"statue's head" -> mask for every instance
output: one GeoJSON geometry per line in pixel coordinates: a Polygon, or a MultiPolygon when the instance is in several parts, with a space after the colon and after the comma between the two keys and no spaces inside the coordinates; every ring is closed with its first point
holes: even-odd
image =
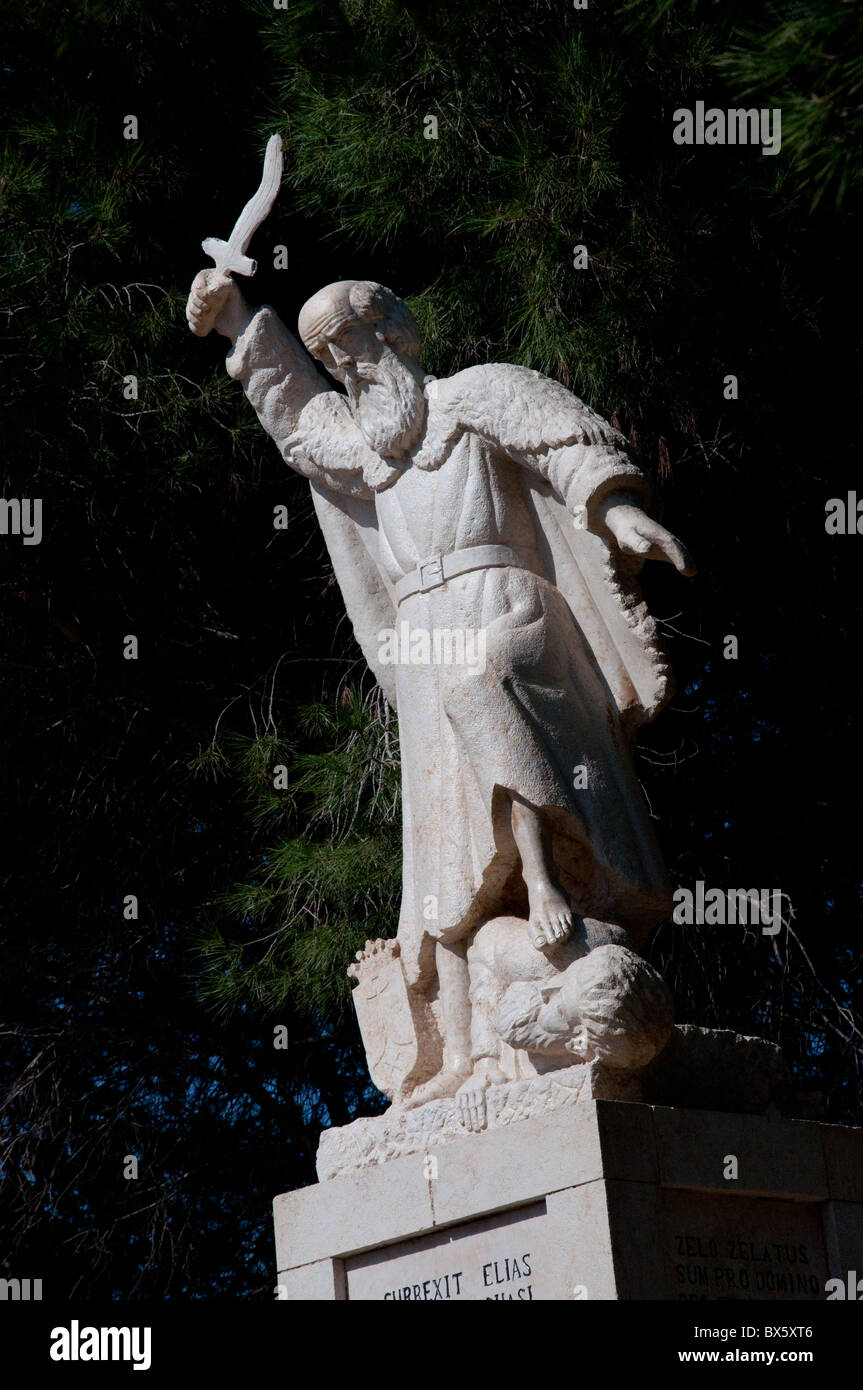
{"type": "Polygon", "coordinates": [[[604,944],[570,965],[555,983],[517,982],[506,990],[497,1008],[496,1023],[501,1036],[514,1047],[550,1053],[565,1053],[580,1061],[599,1060],[609,1067],[628,1070],[646,1066],[666,1045],[673,1025],[673,1005],[670,990],[656,970],[628,948],[604,944]]]}
{"type": "Polygon", "coordinates": [[[405,304],[390,290],[375,282],[350,280],[333,283],[312,296],[301,309],[298,325],[300,337],[311,354],[346,388],[351,408],[371,447],[386,457],[407,453],[418,440],[424,422],[426,401],[423,392],[423,374],[419,364],[421,343],[415,320],[405,304]]]}

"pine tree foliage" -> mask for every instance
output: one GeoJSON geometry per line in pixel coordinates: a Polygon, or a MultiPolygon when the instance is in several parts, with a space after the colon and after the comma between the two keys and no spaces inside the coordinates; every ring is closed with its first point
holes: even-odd
{"type": "Polygon", "coordinates": [[[860,191],[863,175],[857,153],[863,140],[863,13],[859,5],[839,0],[796,0],[791,4],[769,3],[757,27],[747,20],[729,48],[718,60],[719,67],[745,98],[759,97],[759,103],[781,106],[783,137],[801,187],[809,192],[812,208],[825,198],[841,207],[849,193],[860,191]]]}
{"type": "Polygon", "coordinates": [[[369,938],[395,935],[400,892],[400,810],[398,744],[393,721],[378,690],[363,699],[357,688],[347,685],[335,700],[303,705],[293,713],[294,741],[283,744],[276,735],[226,736],[223,746],[212,742],[196,759],[202,770],[215,766],[219,775],[235,777],[245,792],[247,814],[262,848],[253,877],[222,894],[213,907],[219,919],[199,942],[205,970],[201,994],[225,1018],[247,1003],[274,1017],[285,1002],[318,1025],[343,1014],[350,994],[345,966],[369,938]],[[274,790],[274,768],[284,769],[288,786],[274,790]],[[237,923],[247,928],[243,938],[236,935],[237,923]]]}
{"type": "MultiPolygon", "coordinates": [[[[703,249],[742,231],[753,197],[773,217],[777,204],[762,202],[781,179],[773,161],[722,163],[723,201],[715,197],[717,166],[682,156],[669,137],[671,109],[695,94],[719,90],[717,68],[734,21],[748,6],[699,7],[695,19],[690,6],[598,7],[581,12],[544,0],[522,5],[398,5],[378,0],[339,5],[311,4],[269,14],[268,38],[284,77],[279,91],[287,116],[290,179],[299,208],[349,244],[392,254],[410,248],[409,299],[423,329],[429,370],[452,370],[495,354],[557,376],[601,410],[618,412],[642,434],[655,418],[659,392],[672,414],[663,429],[692,427],[694,377],[714,369],[747,303],[769,300],[773,287],[739,276],[708,343],[698,329],[697,305],[708,301],[715,316],[713,260],[703,249]],[[573,252],[581,244],[591,253],[589,272],[573,274],[573,252]],[[437,119],[437,139],[426,139],[426,117],[437,119]]],[[[658,438],[649,443],[655,463],[658,438]]]]}

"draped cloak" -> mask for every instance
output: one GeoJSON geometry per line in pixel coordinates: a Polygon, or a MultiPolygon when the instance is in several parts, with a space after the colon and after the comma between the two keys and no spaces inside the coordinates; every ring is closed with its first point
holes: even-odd
{"type": "Polygon", "coordinates": [[[647,506],[648,482],[628,457],[622,436],[556,381],[508,363],[473,367],[442,381],[426,378],[427,420],[418,445],[405,463],[384,459],[369,448],[343,395],[333,389],[270,308],[262,308],[235,345],[226,363],[289,464],[310,479],[314,505],[359,646],[399,718],[403,797],[403,895],[398,935],[406,977],[413,986],[429,986],[434,973],[434,941],[460,941],[479,923],[503,912],[527,916],[527,900],[508,814],[512,795],[541,810],[552,830],[556,870],[578,913],[624,925],[637,943],[670,911],[669,888],[645,801],[633,768],[630,742],[638,725],[653,718],[671,694],[669,673],[635,580],[637,563],[621,555],[601,521],[600,504],[612,491],[628,490],[647,506]],[[483,631],[486,660],[472,665],[382,661],[382,636],[408,623],[410,631],[483,631]],[[472,570],[396,603],[395,582],[431,557],[490,543],[514,548],[520,564],[472,570]]]}

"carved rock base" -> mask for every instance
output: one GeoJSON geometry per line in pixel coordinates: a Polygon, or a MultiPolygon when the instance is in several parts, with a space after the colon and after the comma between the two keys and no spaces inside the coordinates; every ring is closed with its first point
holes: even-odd
{"type": "MultiPolygon", "coordinates": [[[[317,1174],[322,1181],[346,1172],[380,1164],[404,1155],[424,1153],[466,1136],[454,1099],[441,1099],[410,1109],[393,1107],[382,1116],[357,1120],[349,1125],[322,1131],[317,1157],[317,1174]]],[[[641,1100],[642,1090],[638,1078],[593,1064],[567,1067],[565,1071],[492,1086],[486,1091],[487,1117],[486,1132],[596,1099],[641,1100]]]]}
{"type": "MultiPolygon", "coordinates": [[[[594,1062],[490,1087],[487,1092],[487,1132],[598,1099],[636,1101],[690,1108],[819,1118],[811,1103],[791,1096],[788,1070],[778,1047],[762,1039],[748,1037],[726,1030],[711,1030],[688,1025],[676,1027],[664,1052],[639,1074],[614,1071],[594,1062]]],[[[322,1132],[317,1157],[317,1174],[321,1180],[443,1146],[466,1135],[454,1099],[431,1101],[415,1109],[392,1108],[381,1116],[363,1119],[322,1132]]]]}

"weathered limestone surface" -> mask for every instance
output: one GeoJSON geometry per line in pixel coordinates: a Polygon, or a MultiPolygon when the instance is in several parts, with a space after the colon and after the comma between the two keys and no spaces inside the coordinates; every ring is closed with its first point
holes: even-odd
{"type": "MultiPolygon", "coordinates": [[[[666,1047],[656,1059],[639,1072],[615,1070],[596,1063],[569,1066],[488,1088],[486,1127],[491,1130],[598,1099],[635,1101],[756,1114],[800,1114],[801,1104],[792,1092],[788,1069],[778,1047],[759,1038],[746,1037],[732,1032],[676,1026],[666,1047]]],[[[353,1169],[384,1163],[394,1157],[436,1149],[466,1133],[455,1100],[443,1099],[415,1108],[392,1107],[382,1116],[363,1119],[322,1132],[317,1157],[317,1173],[322,1181],[353,1169]]]]}
{"type": "MultiPolygon", "coordinates": [[[[384,1116],[360,1119],[344,1127],[335,1127],[322,1132],[317,1158],[318,1179],[324,1180],[351,1170],[387,1162],[390,1158],[437,1149],[466,1134],[456,1100],[444,1098],[412,1109],[393,1108],[384,1116]]],[[[492,1130],[575,1106],[584,1100],[603,1099],[639,1100],[643,1095],[637,1079],[630,1074],[610,1071],[599,1064],[586,1064],[546,1075],[493,1085],[486,1091],[487,1129],[492,1130]]]]}

